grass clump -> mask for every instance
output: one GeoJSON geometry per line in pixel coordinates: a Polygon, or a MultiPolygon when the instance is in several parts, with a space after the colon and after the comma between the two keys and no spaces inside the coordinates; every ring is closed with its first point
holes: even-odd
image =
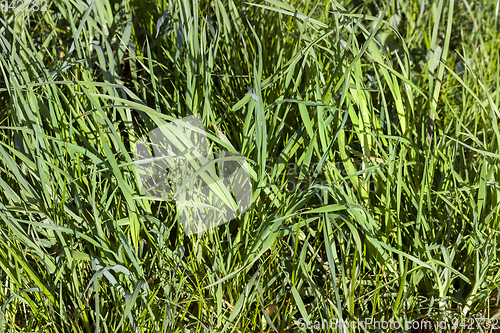
{"type": "MultiPolygon", "coordinates": [[[[347,1],[341,2],[281,1],[95,1],[48,1],[46,11],[4,9],[0,16],[0,282],[0,330],[7,332],[189,332],[310,332],[316,322],[360,321],[433,323],[428,332],[498,330],[500,279],[499,258],[500,133],[498,128],[500,68],[499,1],[347,1]],[[186,236],[174,201],[156,201],[141,194],[133,148],[135,141],[158,126],[192,115],[200,115],[213,150],[245,155],[253,185],[252,207],[237,218],[199,235],[186,236]]],[[[392,331],[380,325],[366,331],[392,331]]]]}

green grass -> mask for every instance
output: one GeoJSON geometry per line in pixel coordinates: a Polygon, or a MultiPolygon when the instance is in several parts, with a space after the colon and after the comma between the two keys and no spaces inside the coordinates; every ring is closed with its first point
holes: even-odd
{"type": "MultiPolygon", "coordinates": [[[[500,64],[499,1],[356,1],[330,2],[259,0],[255,3],[235,0],[112,1],[48,0],[46,12],[2,10],[0,20],[0,332],[299,332],[300,319],[313,322],[331,319],[393,321],[448,321],[442,332],[471,331],[461,321],[500,316],[500,130],[500,64]],[[159,125],[199,113],[215,150],[244,154],[249,164],[254,196],[251,208],[234,220],[200,235],[186,236],[174,202],[153,201],[140,194],[133,149],[135,141],[159,125]]],[[[369,332],[393,330],[368,328],[369,332]]]]}

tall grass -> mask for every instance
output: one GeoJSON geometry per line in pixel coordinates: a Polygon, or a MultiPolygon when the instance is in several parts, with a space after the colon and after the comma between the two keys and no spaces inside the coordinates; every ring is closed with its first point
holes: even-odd
{"type": "MultiPolygon", "coordinates": [[[[340,320],[415,321],[447,321],[443,332],[468,331],[468,325],[454,325],[470,319],[500,316],[499,168],[500,66],[499,1],[372,1],[316,2],[244,1],[57,0],[48,2],[48,12],[9,9],[0,13],[0,277],[0,332],[26,332],[299,332],[301,322],[340,320]],[[132,147],[141,136],[170,121],[200,113],[213,149],[246,155],[253,184],[253,207],[234,220],[200,235],[186,236],[174,202],[153,201],[141,194],[132,147]]],[[[392,331],[369,327],[366,331],[392,331]]]]}

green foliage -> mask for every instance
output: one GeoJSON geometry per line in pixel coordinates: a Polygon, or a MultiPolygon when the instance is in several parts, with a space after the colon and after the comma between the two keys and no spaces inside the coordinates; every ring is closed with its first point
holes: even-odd
{"type": "Polygon", "coordinates": [[[5,9],[0,16],[0,331],[11,332],[274,332],[299,332],[299,319],[316,322],[329,319],[399,321],[458,319],[499,315],[500,283],[500,187],[499,76],[500,66],[499,1],[362,1],[328,2],[260,0],[166,1],[50,0],[45,11],[5,9]],[[250,163],[254,194],[252,207],[238,218],[201,235],[185,236],[174,202],[153,201],[140,194],[133,152],[134,141],[165,122],[200,113],[214,149],[244,154],[250,163]]]}

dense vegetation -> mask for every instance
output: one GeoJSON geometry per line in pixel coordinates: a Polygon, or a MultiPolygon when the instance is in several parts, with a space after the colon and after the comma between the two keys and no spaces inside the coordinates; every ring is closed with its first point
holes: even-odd
{"type": "MultiPolygon", "coordinates": [[[[49,0],[45,6],[1,1],[0,26],[0,332],[299,332],[304,323],[326,320],[447,321],[441,332],[470,330],[461,321],[500,315],[500,185],[499,76],[500,64],[499,1],[300,1],[178,0],[166,1],[140,0],[49,0]],[[198,235],[185,234],[174,201],[154,201],[140,193],[132,144],[161,124],[199,113],[214,150],[239,153],[247,157],[253,188],[252,207],[236,219],[198,235]]],[[[385,328],[370,328],[366,331],[393,331],[385,328]]]]}

